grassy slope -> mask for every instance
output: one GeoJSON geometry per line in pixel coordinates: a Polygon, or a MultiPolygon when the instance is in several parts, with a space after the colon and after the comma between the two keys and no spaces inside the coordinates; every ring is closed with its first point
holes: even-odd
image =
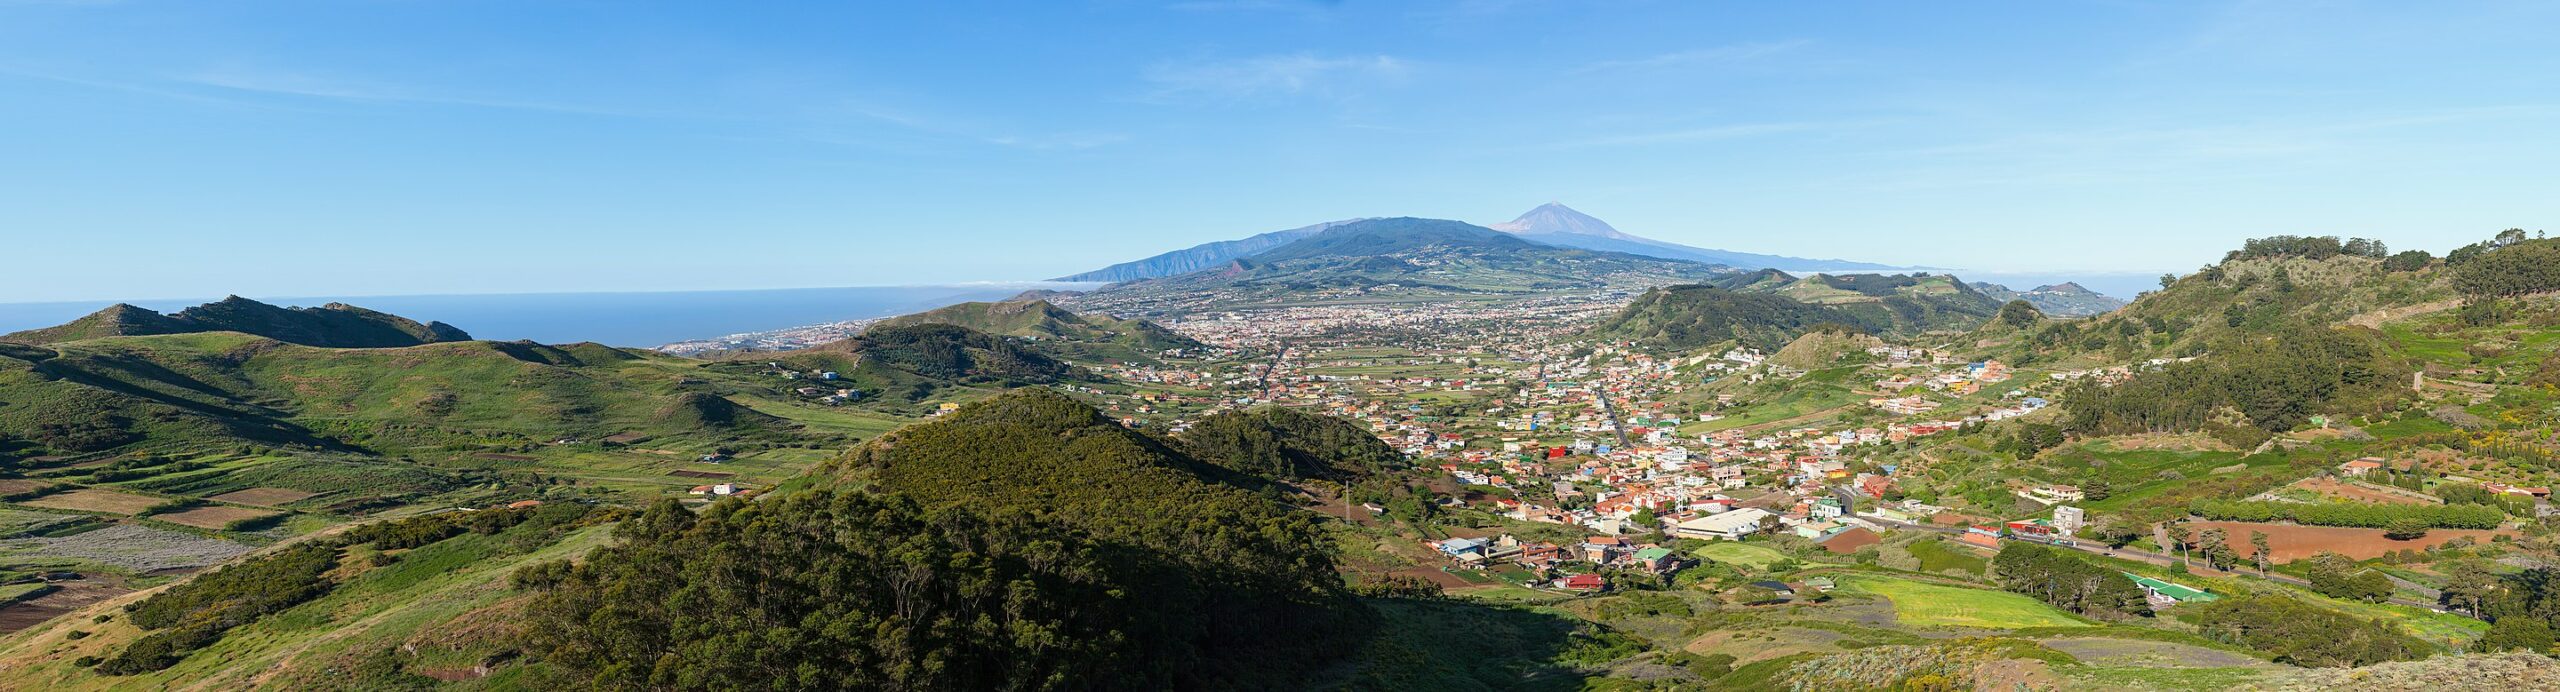
{"type": "Polygon", "coordinates": [[[1947,586],[1893,578],[1860,575],[1841,580],[1841,591],[1879,596],[1892,602],[1899,622],[1912,627],[1961,627],[1995,629],[2014,629],[2036,627],[2068,627],[2086,625],[2086,621],[2024,596],[2005,592],[1947,586]]]}
{"type": "MultiPolygon", "coordinates": [[[[517,531],[488,535],[467,534],[406,553],[389,566],[366,570],[344,581],[329,595],[237,629],[171,669],[145,675],[116,678],[98,677],[72,663],[81,656],[107,656],[143,634],[122,617],[121,607],[157,592],[142,591],[105,601],[0,640],[0,666],[9,671],[10,682],[26,689],[240,689],[265,683],[303,690],[346,685],[329,667],[349,665],[363,656],[412,643],[421,645],[411,667],[467,669],[498,649],[490,635],[506,626],[504,613],[477,612],[511,599],[506,577],[523,564],[579,556],[607,541],[611,527],[591,527],[525,553],[507,547],[523,537],[517,531]],[[117,616],[105,624],[93,622],[100,615],[117,616]],[[71,639],[76,630],[90,633],[85,638],[71,639]]],[[[342,567],[364,561],[360,554],[342,561],[342,567]]]]}

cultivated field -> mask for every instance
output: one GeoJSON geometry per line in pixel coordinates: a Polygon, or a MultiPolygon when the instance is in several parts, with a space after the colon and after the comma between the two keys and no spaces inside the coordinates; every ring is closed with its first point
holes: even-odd
{"type": "Polygon", "coordinates": [[[266,487],[256,487],[212,496],[207,499],[229,503],[275,507],[313,497],[318,493],[289,489],[266,487]]]}
{"type": "Polygon", "coordinates": [[[142,572],[207,566],[220,563],[252,549],[251,545],[126,523],[66,536],[0,541],[0,550],[18,551],[50,559],[72,559],[99,563],[142,572]]]}
{"type": "Polygon", "coordinates": [[[2197,533],[2212,528],[2223,528],[2229,545],[2246,556],[2251,550],[2249,540],[2252,531],[2267,533],[2274,561],[2285,562],[2307,558],[2322,552],[2335,552],[2360,560],[2379,557],[2385,553],[2411,549],[2422,550],[2460,538],[2471,538],[2474,542],[2487,543],[2494,535],[2514,533],[2506,530],[2432,529],[2422,538],[2404,541],[2386,538],[2384,529],[2213,521],[2195,521],[2184,525],[2197,533]]]}
{"type": "Polygon", "coordinates": [[[1695,555],[1721,563],[1745,565],[1757,569],[1764,569],[1774,562],[1788,558],[1784,554],[1772,549],[1760,546],[1728,541],[1717,541],[1696,550],[1695,555]]]}
{"type": "Polygon", "coordinates": [[[31,500],[23,503],[30,506],[47,508],[108,513],[130,516],[168,501],[162,498],[108,490],[87,488],[31,500]]]}
{"type": "Polygon", "coordinates": [[[1892,603],[1897,621],[1905,625],[1923,627],[1963,627],[1989,629],[2013,629],[2033,627],[2079,627],[2088,623],[2026,596],[2005,592],[1937,585],[1900,579],[1856,576],[1841,579],[1841,590],[1883,597],[1892,603]]]}
{"type": "Polygon", "coordinates": [[[2438,504],[2422,494],[2412,491],[2386,491],[2322,477],[2311,477],[2297,482],[2287,487],[2312,493],[2319,496],[2343,500],[2387,504],[2438,504]]]}
{"type": "Polygon", "coordinates": [[[0,495],[10,495],[38,490],[52,484],[43,480],[31,479],[0,479],[0,495]]]}
{"type": "Polygon", "coordinates": [[[220,506],[209,506],[156,515],[151,518],[182,525],[207,529],[221,529],[236,521],[280,514],[278,511],[240,507],[220,506]]]}

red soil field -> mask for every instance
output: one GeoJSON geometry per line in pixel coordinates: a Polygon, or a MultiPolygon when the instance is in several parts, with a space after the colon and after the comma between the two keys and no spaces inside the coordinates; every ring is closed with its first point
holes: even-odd
{"type": "Polygon", "coordinates": [[[2252,531],[2267,533],[2274,560],[2281,563],[2307,558],[2321,552],[2336,552],[2359,560],[2379,557],[2385,553],[2411,549],[2420,551],[2462,537],[2485,543],[2494,535],[2515,533],[2507,530],[2432,529],[2422,538],[2404,541],[2385,538],[2385,530],[2342,527],[2325,527],[2281,524],[2209,521],[2195,521],[2184,525],[2199,533],[2210,528],[2224,529],[2227,543],[2245,558],[2253,553],[2249,538],[2252,531]]]}

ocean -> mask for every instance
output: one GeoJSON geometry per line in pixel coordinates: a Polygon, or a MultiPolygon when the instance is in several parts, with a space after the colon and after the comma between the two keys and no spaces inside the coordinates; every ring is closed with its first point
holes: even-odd
{"type": "MultiPolygon", "coordinates": [[[[597,342],[615,346],[653,347],[674,342],[858,319],[895,316],[962,302],[997,300],[1036,288],[1083,290],[1102,284],[1024,282],[928,286],[890,286],[710,291],[317,297],[309,296],[246,296],[271,304],[309,307],[337,301],[425,321],[443,321],[486,340],[529,340],[546,343],[597,342]]],[[[69,321],[120,301],[104,301],[0,303],[0,333],[50,326],[69,321]]],[[[167,313],[216,298],[121,300],[167,313]]]]}

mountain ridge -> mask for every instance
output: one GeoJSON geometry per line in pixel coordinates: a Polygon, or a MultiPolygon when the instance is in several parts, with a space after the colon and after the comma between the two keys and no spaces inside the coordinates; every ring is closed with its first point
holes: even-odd
{"type": "Polygon", "coordinates": [[[2109,313],[2126,306],[2128,302],[2087,289],[2076,282],[2067,281],[2057,284],[2047,284],[2023,291],[2011,289],[2004,285],[1991,282],[1973,282],[1968,285],[1999,301],[2024,300],[2046,314],[2064,317],[2087,317],[2109,313]]]}
{"type": "Polygon", "coordinates": [[[1904,268],[1881,264],[1834,259],[1812,259],[1694,247],[1624,233],[1602,220],[1558,203],[1551,202],[1529,210],[1511,221],[1487,226],[1493,229],[1548,244],[1726,265],[1738,269],[1779,268],[1802,271],[1887,270],[1904,268]]]}
{"type": "Polygon", "coordinates": [[[1101,269],[1060,277],[1051,280],[1066,282],[1121,282],[1177,275],[1211,268],[1233,260],[1276,248],[1336,226],[1371,219],[1360,217],[1258,234],[1242,239],[1210,242],[1141,259],[1112,265],[1101,269]]]}
{"type": "Polygon", "coordinates": [[[61,325],[0,335],[0,341],[40,345],[115,336],[142,336],[213,332],[237,332],[300,345],[328,348],[386,348],[473,340],[467,332],[440,322],[421,322],[388,313],[336,302],[317,307],[281,307],[234,295],[221,300],[194,306],[167,315],[121,302],[61,325]]]}

